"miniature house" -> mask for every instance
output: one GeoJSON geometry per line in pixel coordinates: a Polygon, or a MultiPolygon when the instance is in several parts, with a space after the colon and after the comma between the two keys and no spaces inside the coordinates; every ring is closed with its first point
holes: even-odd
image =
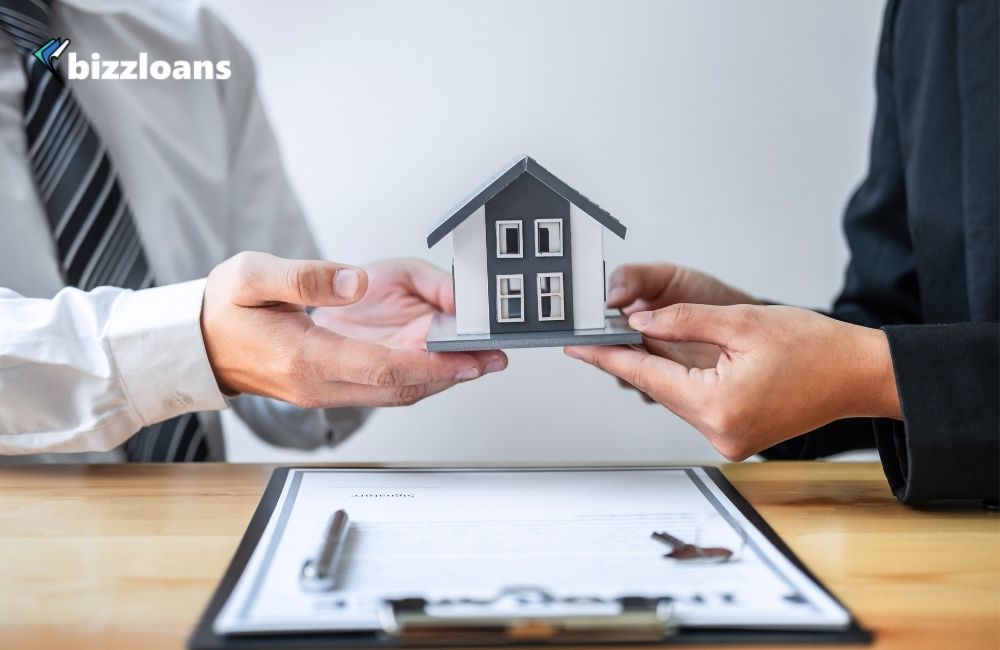
{"type": "Polygon", "coordinates": [[[605,229],[624,239],[626,227],[603,209],[554,176],[527,155],[500,172],[467,201],[447,215],[427,236],[428,247],[432,247],[451,233],[453,242],[453,273],[456,313],[452,330],[432,332],[427,349],[481,349],[489,347],[538,347],[546,345],[639,342],[642,337],[618,323],[611,326],[605,316],[605,274],[602,239],[605,229]],[[443,341],[480,343],[471,345],[435,345],[443,341]]]}

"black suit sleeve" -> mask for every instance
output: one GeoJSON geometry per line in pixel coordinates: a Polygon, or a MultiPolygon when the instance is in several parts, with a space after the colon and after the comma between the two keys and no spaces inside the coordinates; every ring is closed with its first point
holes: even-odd
{"type": "Polygon", "coordinates": [[[920,323],[922,318],[915,259],[908,223],[904,163],[900,144],[898,118],[891,71],[893,14],[895,3],[890,2],[886,10],[876,69],[876,87],[877,105],[869,155],[869,169],[866,177],[849,202],[844,215],[844,230],[851,256],[841,293],[835,302],[830,315],[840,320],[875,328],[890,324],[920,323]]]}
{"type": "Polygon", "coordinates": [[[907,325],[886,327],[904,421],[880,420],[875,422],[877,447],[892,490],[903,502],[916,505],[939,500],[975,500],[998,501],[1000,493],[1000,324],[983,322],[935,325],[907,325]]]}

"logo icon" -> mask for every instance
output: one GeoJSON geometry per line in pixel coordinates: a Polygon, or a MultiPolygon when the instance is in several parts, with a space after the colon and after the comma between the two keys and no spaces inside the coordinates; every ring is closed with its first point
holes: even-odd
{"type": "Polygon", "coordinates": [[[37,59],[52,71],[54,72],[57,59],[60,57],[70,44],[70,39],[53,38],[36,50],[33,54],[37,59]]]}

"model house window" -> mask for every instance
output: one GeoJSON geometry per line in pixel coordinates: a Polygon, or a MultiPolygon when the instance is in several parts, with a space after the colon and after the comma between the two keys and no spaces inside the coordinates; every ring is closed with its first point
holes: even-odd
{"type": "Polygon", "coordinates": [[[562,219],[540,219],[535,221],[535,228],[536,256],[542,257],[551,256],[560,256],[563,254],[562,229],[562,219]]]}
{"type": "Polygon", "coordinates": [[[538,289],[537,293],[539,305],[539,321],[546,321],[565,320],[563,284],[563,273],[542,273],[537,276],[538,289]]]}
{"type": "Polygon", "coordinates": [[[522,250],[523,244],[522,221],[496,221],[497,239],[497,256],[500,258],[519,258],[524,256],[522,250]]]}
{"type": "Polygon", "coordinates": [[[524,322],[524,304],[523,275],[502,275],[497,277],[497,322],[524,322]]]}

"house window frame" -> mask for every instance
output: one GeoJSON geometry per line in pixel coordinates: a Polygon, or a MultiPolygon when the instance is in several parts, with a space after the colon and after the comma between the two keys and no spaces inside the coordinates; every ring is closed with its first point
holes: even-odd
{"type": "Polygon", "coordinates": [[[496,236],[496,255],[498,259],[515,259],[524,257],[524,243],[523,220],[499,220],[495,222],[496,236]],[[500,236],[504,226],[516,226],[518,234],[518,254],[501,253],[501,244],[506,240],[500,236]]]}
{"type": "Polygon", "coordinates": [[[525,294],[526,294],[523,274],[501,274],[496,276],[496,319],[498,323],[514,323],[525,322],[525,294]],[[503,311],[502,306],[505,299],[510,300],[517,299],[521,302],[520,317],[516,318],[502,317],[503,311]],[[521,290],[519,295],[504,295],[501,288],[503,280],[509,280],[517,278],[520,282],[521,290]]]}
{"type": "Polygon", "coordinates": [[[564,230],[562,218],[546,218],[544,219],[537,219],[534,221],[535,227],[535,257],[563,257],[565,248],[564,245],[564,230]],[[547,223],[559,223],[559,252],[541,252],[539,249],[540,239],[539,235],[540,231],[540,225],[547,223]]]}
{"type": "Polygon", "coordinates": [[[545,272],[536,274],[536,290],[538,306],[538,321],[565,321],[567,317],[566,312],[565,293],[564,272],[545,272]],[[562,315],[558,317],[552,316],[544,317],[542,307],[542,297],[548,297],[551,299],[557,296],[559,298],[562,315]],[[542,292],[542,278],[550,278],[559,277],[559,291],[554,291],[542,292]]]}

